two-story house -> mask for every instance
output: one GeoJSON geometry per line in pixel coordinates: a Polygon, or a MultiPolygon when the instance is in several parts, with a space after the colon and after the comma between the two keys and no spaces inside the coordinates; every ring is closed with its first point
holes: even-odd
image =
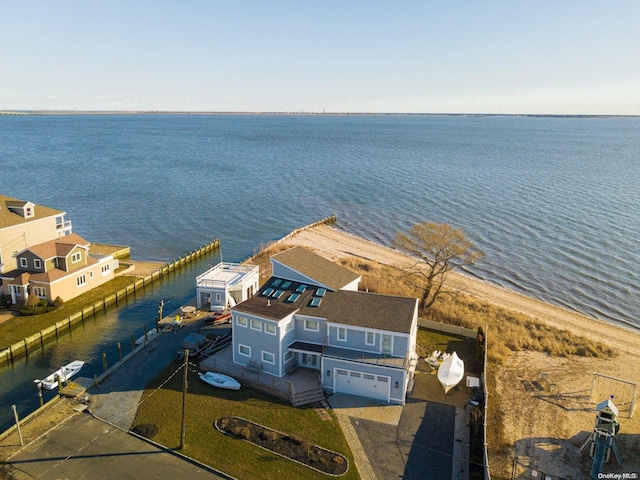
{"type": "Polygon", "coordinates": [[[0,194],[0,274],[18,268],[16,257],[17,253],[29,247],[70,234],[72,230],[71,222],[65,219],[65,212],[44,206],[6,196],[0,194]]]}
{"type": "Polygon", "coordinates": [[[360,276],[302,247],[295,247],[271,257],[273,275],[254,296],[232,308],[233,320],[233,361],[237,364],[259,368],[261,372],[280,377],[297,368],[317,370],[324,390],[330,393],[345,393],[373,398],[394,404],[404,404],[407,390],[415,369],[418,299],[357,291],[360,276]]]}
{"type": "Polygon", "coordinates": [[[58,297],[65,301],[75,297],[114,278],[115,271],[118,267],[118,260],[109,255],[90,255],[90,243],[74,233],[27,248],[15,254],[18,268],[0,275],[3,293],[10,296],[13,304],[24,304],[30,295],[52,302],[58,297]]]}

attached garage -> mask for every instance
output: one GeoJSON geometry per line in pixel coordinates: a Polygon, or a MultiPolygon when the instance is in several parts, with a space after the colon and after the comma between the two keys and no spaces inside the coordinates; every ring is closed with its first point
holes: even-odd
{"type": "Polygon", "coordinates": [[[350,370],[334,368],[334,392],[360,396],[372,398],[388,402],[390,397],[390,377],[350,370]]]}

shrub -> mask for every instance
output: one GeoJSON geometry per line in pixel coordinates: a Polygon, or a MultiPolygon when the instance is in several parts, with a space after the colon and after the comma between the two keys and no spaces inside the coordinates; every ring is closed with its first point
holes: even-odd
{"type": "Polygon", "coordinates": [[[58,296],[54,299],[53,304],[56,308],[59,308],[63,306],[64,304],[64,302],[62,298],[58,296]]]}
{"type": "Polygon", "coordinates": [[[150,439],[154,437],[158,433],[158,429],[155,425],[147,424],[142,424],[135,426],[132,430],[133,432],[139,435],[150,439]]]}

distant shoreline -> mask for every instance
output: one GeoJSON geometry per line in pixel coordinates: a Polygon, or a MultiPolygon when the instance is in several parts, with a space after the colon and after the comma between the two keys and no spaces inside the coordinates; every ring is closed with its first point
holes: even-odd
{"type": "Polygon", "coordinates": [[[530,114],[524,113],[516,114],[494,113],[421,113],[399,112],[307,112],[303,111],[287,112],[274,111],[270,112],[219,111],[142,111],[95,110],[1,110],[0,116],[12,116],[33,115],[37,116],[60,115],[204,115],[217,115],[284,116],[411,116],[441,116],[464,117],[520,117],[543,118],[639,118],[640,115],[606,114],[530,114]]]}

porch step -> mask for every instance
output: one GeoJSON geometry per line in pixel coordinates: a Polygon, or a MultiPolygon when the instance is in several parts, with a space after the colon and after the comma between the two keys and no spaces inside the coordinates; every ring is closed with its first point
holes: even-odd
{"type": "Polygon", "coordinates": [[[325,396],[321,388],[317,388],[315,389],[298,392],[294,395],[292,395],[291,402],[293,406],[299,406],[306,405],[317,402],[321,402],[325,400],[325,396]]]}

